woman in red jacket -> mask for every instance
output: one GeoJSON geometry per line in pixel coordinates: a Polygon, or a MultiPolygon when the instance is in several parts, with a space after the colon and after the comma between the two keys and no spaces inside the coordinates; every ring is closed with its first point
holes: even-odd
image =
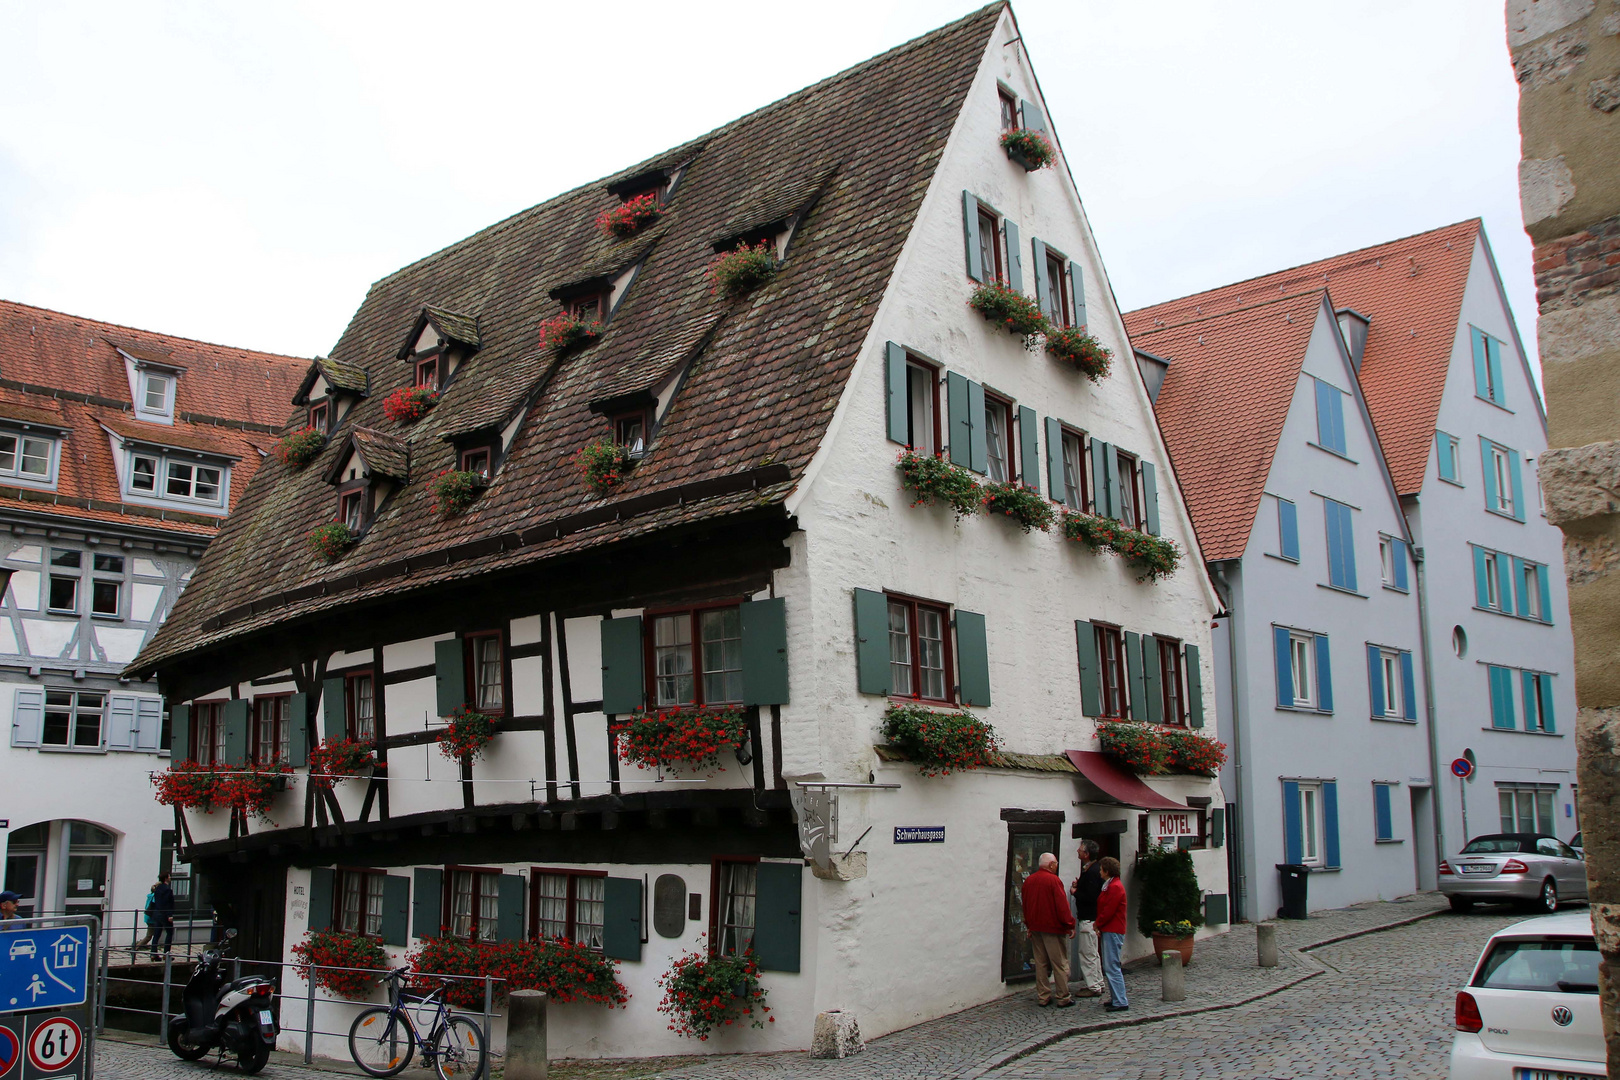
{"type": "Polygon", "coordinates": [[[1103,887],[1097,899],[1097,917],[1095,926],[1100,938],[1103,971],[1109,990],[1110,1002],[1105,1005],[1106,1011],[1123,1011],[1129,1008],[1122,972],[1121,957],[1126,929],[1127,896],[1120,878],[1120,865],[1117,859],[1109,857],[1101,859],[1098,865],[1103,879],[1103,887]]]}

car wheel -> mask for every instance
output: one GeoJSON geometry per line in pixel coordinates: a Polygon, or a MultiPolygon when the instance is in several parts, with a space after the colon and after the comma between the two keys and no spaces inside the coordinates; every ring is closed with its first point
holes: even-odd
{"type": "Polygon", "coordinates": [[[1452,911],[1458,913],[1468,913],[1473,909],[1474,901],[1468,898],[1457,896],[1451,896],[1448,899],[1452,911]]]}
{"type": "Polygon", "coordinates": [[[1543,883],[1536,906],[1538,910],[1548,914],[1554,913],[1558,907],[1558,897],[1556,885],[1553,879],[1549,878],[1543,883]]]}

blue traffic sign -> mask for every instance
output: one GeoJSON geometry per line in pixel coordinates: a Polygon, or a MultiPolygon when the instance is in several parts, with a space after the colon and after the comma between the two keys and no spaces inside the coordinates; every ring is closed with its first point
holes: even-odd
{"type": "Polygon", "coordinates": [[[1451,771],[1453,775],[1461,779],[1466,779],[1474,772],[1474,764],[1466,758],[1460,757],[1451,762],[1451,771]]]}
{"type": "Polygon", "coordinates": [[[90,955],[88,926],[64,926],[0,932],[0,1013],[77,1005],[86,1002],[90,955]]]}

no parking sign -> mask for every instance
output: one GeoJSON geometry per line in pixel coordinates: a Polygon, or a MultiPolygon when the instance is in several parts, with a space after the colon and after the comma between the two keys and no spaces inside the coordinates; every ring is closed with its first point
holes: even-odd
{"type": "Polygon", "coordinates": [[[9,1027],[0,1024],[0,1078],[10,1077],[14,1068],[21,1056],[22,1050],[21,1040],[16,1031],[9,1027]]]}

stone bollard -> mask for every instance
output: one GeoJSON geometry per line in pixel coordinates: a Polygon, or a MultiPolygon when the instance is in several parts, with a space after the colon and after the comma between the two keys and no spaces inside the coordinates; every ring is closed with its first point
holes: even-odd
{"type": "Polygon", "coordinates": [[[831,1010],[816,1014],[810,1057],[818,1059],[836,1059],[862,1052],[864,1048],[855,1014],[840,1010],[831,1010]]]}
{"type": "Polygon", "coordinates": [[[548,1073],[547,1048],[547,1005],[548,995],[544,992],[526,989],[513,991],[509,994],[505,1064],[505,1080],[546,1080],[548,1073]]]}
{"type": "Polygon", "coordinates": [[[1185,999],[1185,975],[1180,950],[1165,950],[1161,955],[1162,1001],[1181,1001],[1185,999]]]}
{"type": "Polygon", "coordinates": [[[1261,922],[1256,925],[1256,932],[1258,951],[1258,962],[1260,967],[1273,968],[1277,967],[1278,959],[1276,936],[1276,924],[1268,922],[1261,922]]]}

